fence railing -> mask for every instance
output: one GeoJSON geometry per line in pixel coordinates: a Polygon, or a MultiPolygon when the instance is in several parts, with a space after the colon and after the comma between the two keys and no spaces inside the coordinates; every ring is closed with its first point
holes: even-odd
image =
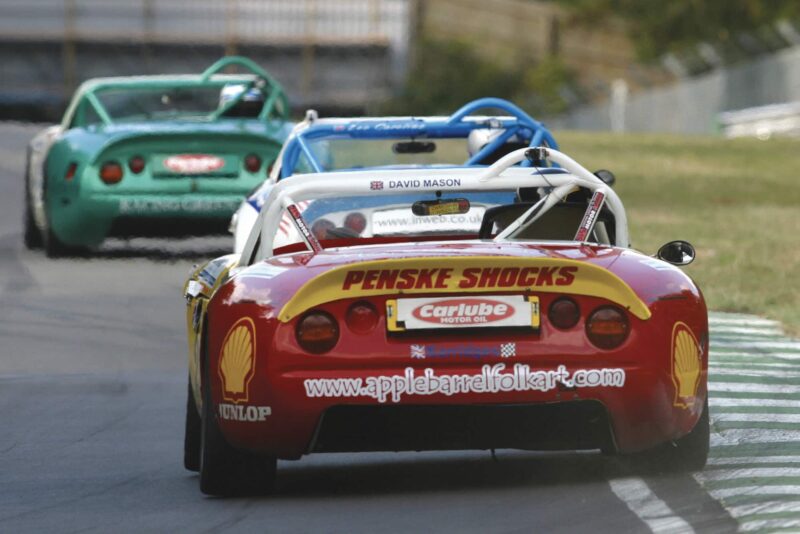
{"type": "Polygon", "coordinates": [[[129,0],[110,2],[106,0],[3,0],[0,4],[0,35],[5,39],[35,40],[50,39],[76,39],[86,41],[141,41],[211,43],[307,44],[322,45],[384,43],[402,44],[406,40],[408,0],[129,0]]]}
{"type": "Polygon", "coordinates": [[[416,0],[0,0],[0,97],[25,100],[33,92],[51,99],[67,99],[80,81],[89,77],[168,72],[197,72],[224,53],[248,55],[261,62],[285,85],[295,103],[362,108],[384,97],[402,78],[408,53],[411,4],[416,0]]]}

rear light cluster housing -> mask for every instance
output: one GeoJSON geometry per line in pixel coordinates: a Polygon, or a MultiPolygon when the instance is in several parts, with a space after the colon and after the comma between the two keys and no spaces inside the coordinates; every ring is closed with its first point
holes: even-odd
{"type": "Polygon", "coordinates": [[[299,344],[304,350],[313,354],[321,354],[329,351],[335,346],[339,338],[339,327],[337,322],[333,316],[326,312],[317,310],[304,315],[298,323],[296,329],[296,337],[299,344]]]}
{"type": "Polygon", "coordinates": [[[103,163],[100,169],[100,177],[103,182],[109,185],[118,183],[122,180],[124,173],[122,166],[116,161],[108,161],[103,163]]]}
{"type": "MultiPolygon", "coordinates": [[[[603,305],[594,309],[587,317],[584,327],[586,336],[593,345],[601,349],[608,350],[615,349],[624,343],[630,332],[630,326],[626,312],[618,307],[609,305],[603,305]]],[[[559,297],[551,303],[548,310],[548,319],[555,328],[561,330],[568,330],[576,326],[580,320],[581,315],[579,306],[574,300],[568,297],[559,297]]]]}
{"type": "Polygon", "coordinates": [[[145,158],[139,155],[137,155],[130,158],[128,162],[128,168],[135,174],[140,174],[144,169],[146,165],[145,158]]]}
{"type": "Polygon", "coordinates": [[[602,349],[613,349],[618,347],[627,339],[630,329],[628,320],[625,312],[614,306],[601,306],[592,312],[586,322],[586,334],[589,340],[596,346],[602,349]]]}
{"type": "Polygon", "coordinates": [[[244,160],[244,166],[247,171],[253,173],[257,173],[261,166],[261,158],[255,154],[248,154],[244,160]]]}
{"type": "MultiPolygon", "coordinates": [[[[314,310],[301,317],[297,324],[295,331],[297,341],[301,348],[312,354],[321,354],[329,351],[335,347],[340,335],[339,325],[335,318],[329,313],[319,310],[314,310]]],[[[368,334],[376,328],[379,322],[379,314],[372,303],[364,301],[358,301],[350,306],[345,315],[345,324],[349,330],[356,334],[363,335],[368,334]]]]}
{"type": "Polygon", "coordinates": [[[548,312],[548,319],[552,325],[561,330],[567,330],[575,326],[580,319],[580,309],[575,301],[568,297],[562,297],[555,300],[550,306],[548,312]]]}
{"type": "MultiPolygon", "coordinates": [[[[110,185],[116,184],[123,180],[125,172],[122,164],[115,160],[104,161],[100,168],[99,175],[101,179],[105,184],[110,185]]],[[[140,155],[133,155],[127,162],[127,168],[134,174],[141,174],[144,170],[146,166],[146,161],[144,157],[140,155]]]]}
{"type": "MultiPolygon", "coordinates": [[[[610,350],[617,348],[625,342],[630,332],[630,325],[626,312],[617,306],[601,305],[593,310],[586,319],[584,327],[586,336],[593,345],[601,349],[610,350]]],[[[340,328],[338,322],[330,313],[319,310],[312,310],[301,317],[297,324],[295,331],[297,341],[301,348],[312,354],[323,354],[334,348],[340,338],[340,328]]],[[[374,305],[366,301],[358,301],[350,306],[345,315],[345,324],[349,330],[358,335],[367,335],[379,325],[379,315],[374,305]]],[[[581,315],[579,305],[570,297],[560,297],[553,301],[548,308],[548,319],[553,326],[560,330],[569,330],[579,323],[581,315]]]]}
{"type": "Polygon", "coordinates": [[[65,181],[70,182],[74,179],[77,169],[77,163],[73,162],[71,162],[68,167],[65,173],[64,177],[65,181]]]}

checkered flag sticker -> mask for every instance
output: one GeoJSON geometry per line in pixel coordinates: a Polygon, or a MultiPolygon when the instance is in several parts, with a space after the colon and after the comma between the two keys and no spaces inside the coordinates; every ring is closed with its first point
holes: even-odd
{"type": "Polygon", "coordinates": [[[416,359],[426,359],[426,347],[423,345],[410,345],[411,358],[416,359]]]}
{"type": "Polygon", "coordinates": [[[516,356],[516,345],[517,344],[513,343],[500,344],[500,356],[503,358],[508,358],[516,356]]]}

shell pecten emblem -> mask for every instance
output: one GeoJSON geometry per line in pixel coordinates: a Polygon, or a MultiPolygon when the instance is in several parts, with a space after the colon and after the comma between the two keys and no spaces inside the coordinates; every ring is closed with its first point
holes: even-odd
{"type": "Polygon", "coordinates": [[[684,408],[688,408],[694,405],[701,376],[702,362],[700,346],[691,329],[685,323],[679,322],[673,327],[672,342],[672,378],[675,389],[675,397],[674,406],[684,408]]]}
{"type": "Polygon", "coordinates": [[[223,389],[223,398],[227,401],[235,403],[248,401],[248,388],[254,374],[255,366],[255,325],[251,318],[245,317],[238,320],[229,330],[223,342],[219,360],[219,375],[222,381],[223,389]]]}

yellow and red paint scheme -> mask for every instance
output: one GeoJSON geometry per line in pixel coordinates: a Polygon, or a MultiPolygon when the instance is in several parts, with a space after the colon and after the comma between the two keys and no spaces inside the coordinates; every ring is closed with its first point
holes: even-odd
{"type": "Polygon", "coordinates": [[[213,404],[226,403],[225,383],[219,372],[225,341],[232,328],[245,318],[253,322],[254,350],[245,406],[270,407],[270,416],[257,422],[218,418],[218,424],[227,441],[235,447],[289,459],[311,452],[321,419],[328,409],[343,405],[375,405],[379,402],[369,397],[308,397],[303,382],[308,379],[402,375],[406,368],[433,368],[437,374],[478,374],[483,364],[526,364],[535,369],[551,369],[563,364],[568,369],[617,368],[625,370],[624,387],[557,388],[547,391],[519,391],[402,397],[398,405],[549,405],[579,400],[597,400],[607,411],[615,451],[626,453],[644,450],[689,434],[700,418],[707,395],[708,343],[707,309],[701,291],[681,270],[629,249],[574,243],[533,243],[460,240],[355,246],[322,251],[279,254],[250,266],[228,272],[233,260],[197,303],[208,316],[192,331],[193,306],[189,309],[190,367],[196,402],[201,403],[200,387],[209,389],[213,404]],[[454,329],[393,333],[387,330],[386,302],[411,293],[416,297],[535,294],[540,300],[541,322],[539,330],[483,329],[479,332],[454,329]],[[488,287],[464,289],[453,276],[440,288],[424,287],[399,290],[359,285],[351,271],[370,269],[451,269],[450,274],[482,266],[492,268],[517,268],[531,274],[544,267],[568,268],[570,284],[536,284],[534,276],[529,287],[488,287]],[[630,327],[628,338],[616,349],[603,351],[590,342],[585,332],[585,321],[593,310],[608,304],[625,310],[630,327]],[[418,360],[408,356],[411,344],[458,344],[466,341],[475,346],[496,347],[501,343],[516,343],[516,355],[510,360],[501,358],[418,360]],[[295,332],[298,321],[311,309],[325,311],[338,320],[339,338],[334,348],[323,354],[309,354],[298,345],[295,332]],[[676,378],[674,334],[687,329],[697,344],[697,368],[676,378]],[[580,318],[573,328],[559,330],[548,320],[547,310],[554,300],[567,294],[579,304],[580,318]],[[349,330],[344,318],[351,304],[367,301],[380,313],[376,326],[365,334],[349,330]],[[682,376],[692,377],[691,398],[676,402],[682,376]],[[200,367],[209,365],[210,384],[200,384],[200,367]]]}

